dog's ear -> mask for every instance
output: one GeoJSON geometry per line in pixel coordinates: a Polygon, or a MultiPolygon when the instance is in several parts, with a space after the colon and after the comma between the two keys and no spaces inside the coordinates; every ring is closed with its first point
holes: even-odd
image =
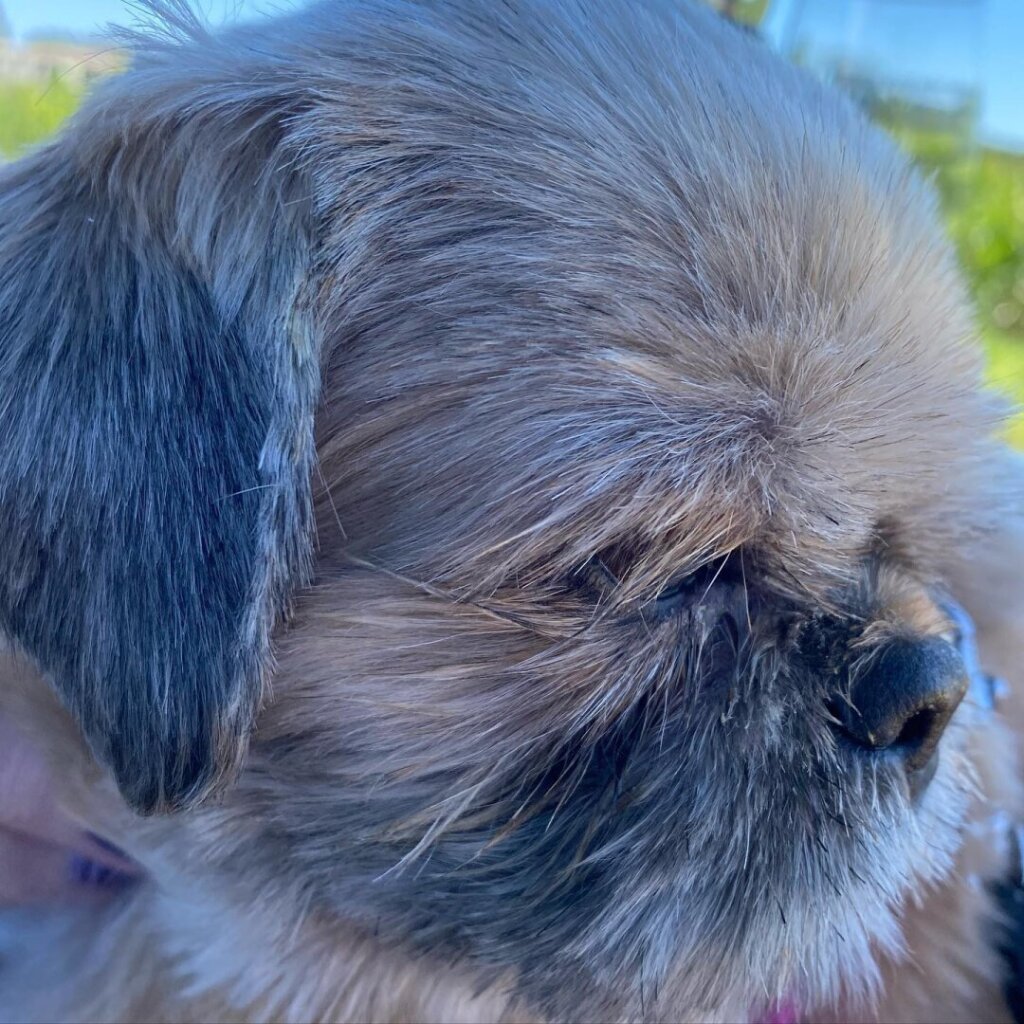
{"type": "Polygon", "coordinates": [[[267,670],[269,632],[308,563],[313,412],[319,381],[319,357],[307,297],[311,289],[310,196],[285,142],[296,98],[283,84],[278,95],[266,72],[230,66],[229,43],[193,37],[188,41],[157,41],[124,76],[103,86],[57,142],[0,172],[0,626],[51,678],[130,804],[141,812],[167,811],[195,802],[231,776],[245,748],[267,670]]]}

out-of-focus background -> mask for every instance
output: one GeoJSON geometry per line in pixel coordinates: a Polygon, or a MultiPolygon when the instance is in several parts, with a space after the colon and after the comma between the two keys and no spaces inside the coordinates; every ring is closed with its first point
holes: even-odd
{"type": "MultiPolygon", "coordinates": [[[[766,44],[848,92],[916,158],[937,183],[951,233],[976,300],[979,327],[989,353],[991,382],[1024,403],[1024,57],[1024,0],[704,0],[762,37],[766,44]]],[[[99,76],[118,72],[124,58],[110,42],[109,23],[130,24],[140,15],[135,0],[0,0],[0,160],[9,159],[49,136],[76,107],[99,76]]],[[[301,5],[301,0],[192,0],[211,22],[256,18],[301,5]]],[[[1012,440],[1024,448],[1024,418],[1020,416],[1010,431],[1012,440]]]]}

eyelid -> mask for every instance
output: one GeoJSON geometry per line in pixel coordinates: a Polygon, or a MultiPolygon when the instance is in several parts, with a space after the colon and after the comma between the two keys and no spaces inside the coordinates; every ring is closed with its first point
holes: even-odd
{"type": "MultiPolygon", "coordinates": [[[[640,604],[647,607],[663,608],[699,593],[702,588],[710,588],[723,574],[729,561],[729,555],[722,558],[715,558],[672,578],[654,595],[641,599],[640,604]]],[[[622,585],[622,581],[609,566],[603,556],[595,555],[573,574],[577,583],[588,586],[600,596],[612,595],[622,585]]]]}
{"type": "Polygon", "coordinates": [[[654,603],[669,603],[683,597],[697,596],[703,598],[720,579],[730,579],[728,573],[737,571],[731,553],[724,556],[713,558],[671,581],[655,596],[654,603]]]}
{"type": "MultiPolygon", "coordinates": [[[[587,562],[577,574],[581,581],[590,585],[603,595],[612,593],[622,584],[620,580],[601,557],[596,556],[587,562]]],[[[643,604],[654,605],[669,603],[687,594],[693,587],[700,574],[700,568],[670,580],[657,594],[645,600],[643,604]]]]}
{"type": "Polygon", "coordinates": [[[661,602],[670,600],[681,595],[692,588],[701,570],[698,569],[669,581],[654,597],[654,602],[661,602]]]}

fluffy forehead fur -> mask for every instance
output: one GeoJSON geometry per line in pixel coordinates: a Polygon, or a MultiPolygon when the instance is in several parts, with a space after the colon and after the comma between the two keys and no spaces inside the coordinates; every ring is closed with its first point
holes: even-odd
{"type": "Polygon", "coordinates": [[[702,11],[668,5],[574,7],[502,5],[482,16],[477,5],[392,21],[387,32],[352,17],[353,62],[340,71],[350,97],[315,162],[332,202],[326,261],[344,268],[332,284],[325,330],[331,354],[319,454],[346,532],[396,545],[394,558],[432,558],[431,571],[463,574],[458,583],[484,590],[513,575],[530,583],[554,564],[566,571],[611,543],[636,547],[638,586],[742,544],[754,543],[773,566],[810,587],[845,575],[878,533],[928,571],[979,522],[978,488],[991,490],[991,475],[979,464],[989,426],[960,286],[936,226],[931,196],[888,142],[839,101],[702,11]]]}
{"type": "MultiPolygon", "coordinates": [[[[271,690],[240,778],[220,803],[149,824],[76,797],[153,875],[105,927],[145,949],[138,984],[119,997],[83,967],[62,990],[103,1017],[139,1014],[365,1019],[443,1016],[739,1020],[789,998],[805,1007],[868,1006],[911,932],[906,908],[951,877],[967,823],[994,794],[984,758],[1011,745],[990,713],[969,697],[948,729],[936,778],[915,803],[897,764],[837,746],[827,710],[849,672],[864,671],[887,638],[948,638],[947,590],[968,601],[965,568],[1010,507],[963,292],[928,190],[893,147],[847,104],[696,4],[553,0],[329,0],[269,24],[208,36],[177,6],[164,10],[164,33],[137,39],[133,69],[101,89],[62,138],[0,177],[0,303],[5,379],[24,381],[0,409],[9,427],[0,502],[15,537],[3,554],[2,624],[57,684],[132,806],[150,811],[194,801],[237,763],[266,679],[271,690]],[[696,572],[701,586],[666,612],[657,597],[696,572]],[[118,543],[97,542],[97,518],[118,543]]],[[[996,969],[981,955],[960,988],[991,985],[996,969]]]]}

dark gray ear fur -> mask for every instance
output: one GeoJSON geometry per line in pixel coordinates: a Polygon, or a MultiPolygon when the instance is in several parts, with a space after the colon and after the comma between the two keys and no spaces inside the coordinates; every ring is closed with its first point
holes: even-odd
{"type": "Polygon", "coordinates": [[[0,172],[0,626],[51,677],[131,805],[142,812],[165,811],[193,803],[232,774],[245,748],[268,665],[270,628],[307,568],[312,421],[320,370],[306,294],[310,286],[309,194],[286,149],[286,127],[298,101],[285,73],[264,61],[248,70],[244,37],[208,37],[176,2],[165,8],[162,33],[140,41],[132,70],[101,88],[58,141],[0,172]]]}

